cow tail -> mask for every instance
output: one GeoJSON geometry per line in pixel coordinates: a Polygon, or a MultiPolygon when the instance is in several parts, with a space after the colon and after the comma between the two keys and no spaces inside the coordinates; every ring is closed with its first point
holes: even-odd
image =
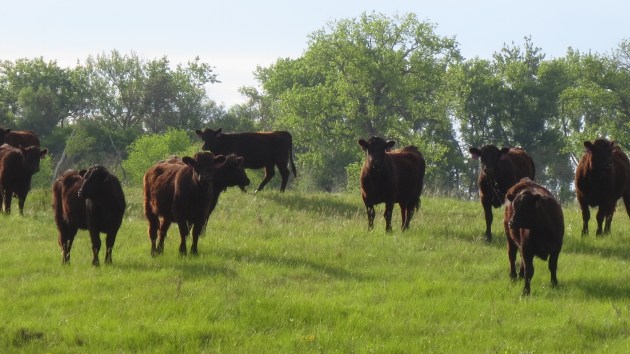
{"type": "Polygon", "coordinates": [[[294,177],[297,177],[295,164],[294,163],[293,154],[292,141],[291,144],[289,146],[289,154],[291,167],[294,177]]]}

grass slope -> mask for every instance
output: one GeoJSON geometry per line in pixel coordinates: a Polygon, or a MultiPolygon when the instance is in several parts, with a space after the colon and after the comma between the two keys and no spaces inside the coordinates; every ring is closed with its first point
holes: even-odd
{"type": "Polygon", "coordinates": [[[396,226],[394,234],[385,234],[381,204],[374,231],[367,232],[367,221],[359,195],[302,194],[267,191],[253,195],[230,190],[223,195],[199,245],[199,257],[177,255],[179,239],[176,225],[172,225],[163,256],[151,258],[139,189],[127,189],[128,210],[114,249],[112,266],[92,267],[88,232],[80,231],[73,247],[71,264],[62,267],[49,191],[34,191],[27,201],[25,215],[0,216],[0,352],[65,352],[69,353],[124,352],[329,353],[494,352],[628,352],[630,348],[630,277],[627,272],[630,255],[630,223],[623,209],[618,210],[610,237],[580,236],[581,217],[575,204],[565,207],[566,228],[565,245],[559,261],[559,289],[551,289],[546,262],[536,259],[531,297],[521,298],[522,282],[510,282],[501,211],[495,209],[495,240],[490,243],[483,242],[483,215],[480,203],[426,196],[408,232],[400,233],[398,210],[394,215],[396,226]]]}

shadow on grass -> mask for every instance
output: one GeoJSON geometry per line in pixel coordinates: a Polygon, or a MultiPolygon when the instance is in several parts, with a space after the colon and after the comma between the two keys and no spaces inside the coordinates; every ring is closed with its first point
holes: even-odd
{"type": "Polygon", "coordinates": [[[321,215],[341,215],[345,217],[353,217],[358,213],[364,213],[364,207],[362,203],[358,204],[349,203],[339,200],[335,200],[328,197],[325,198],[320,195],[304,195],[292,193],[271,193],[259,192],[256,196],[273,202],[285,206],[290,209],[312,212],[315,212],[321,215]]]}
{"type": "Polygon", "coordinates": [[[565,287],[569,287],[581,290],[586,296],[594,298],[612,300],[627,300],[628,296],[630,293],[630,284],[617,282],[612,283],[605,280],[583,279],[571,279],[569,280],[561,281],[561,286],[565,287]]]}
{"type": "Polygon", "coordinates": [[[283,266],[293,268],[305,267],[317,272],[325,274],[332,277],[344,280],[350,279],[360,281],[370,280],[370,278],[357,272],[349,271],[343,268],[329,265],[304,259],[288,256],[277,256],[266,254],[257,254],[249,252],[230,250],[216,250],[211,253],[223,258],[235,260],[239,262],[256,263],[260,263],[283,266]]]}
{"type": "Polygon", "coordinates": [[[202,260],[198,260],[193,256],[186,256],[191,258],[177,256],[180,258],[173,261],[169,260],[165,262],[160,261],[161,256],[153,258],[147,255],[147,259],[123,263],[115,266],[125,269],[130,269],[136,271],[142,271],[146,272],[159,271],[163,269],[174,269],[180,271],[186,278],[196,278],[218,276],[222,276],[228,278],[236,278],[238,275],[236,271],[227,266],[211,264],[202,260]],[[154,261],[152,264],[150,261],[154,261]]]}

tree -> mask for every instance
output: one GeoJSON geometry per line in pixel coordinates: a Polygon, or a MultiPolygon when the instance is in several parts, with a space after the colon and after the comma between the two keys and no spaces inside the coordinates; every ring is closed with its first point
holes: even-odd
{"type": "Polygon", "coordinates": [[[390,18],[374,13],[363,14],[360,18],[333,22],[324,29],[311,34],[309,45],[303,56],[297,59],[280,59],[269,68],[258,68],[256,78],[261,82],[272,118],[274,128],[290,129],[302,163],[319,187],[330,190],[345,186],[345,166],[362,158],[361,150],[357,144],[357,138],[375,135],[397,139],[399,146],[415,144],[428,155],[430,179],[438,181],[450,174],[446,160],[456,149],[457,144],[450,124],[447,102],[446,68],[460,58],[453,39],[440,37],[433,33],[434,25],[420,21],[412,14],[390,18]]]}
{"type": "Polygon", "coordinates": [[[45,62],[42,58],[30,59],[19,59],[14,62],[6,61],[0,63],[0,108],[0,119],[4,125],[14,128],[34,130],[42,137],[48,136],[55,126],[79,110],[84,99],[84,93],[73,69],[60,68],[55,61],[45,62]]]}

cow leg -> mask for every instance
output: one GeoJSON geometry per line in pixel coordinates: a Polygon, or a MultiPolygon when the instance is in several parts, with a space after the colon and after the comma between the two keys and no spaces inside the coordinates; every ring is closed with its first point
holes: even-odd
{"type": "Polygon", "coordinates": [[[203,230],[203,224],[199,223],[201,224],[195,224],[192,229],[192,235],[191,254],[197,257],[198,253],[198,240],[202,230],[203,230]]]}
{"type": "Polygon", "coordinates": [[[62,264],[68,264],[70,261],[70,254],[74,238],[78,230],[77,228],[69,228],[63,227],[63,229],[59,235],[58,242],[61,248],[62,252],[62,264]]]}
{"type": "Polygon", "coordinates": [[[597,224],[597,228],[596,235],[602,235],[603,231],[603,227],[602,229],[603,223],[605,218],[608,213],[606,208],[602,206],[600,206],[596,215],[597,224]]]}
{"type": "Polygon", "coordinates": [[[392,216],[394,204],[393,202],[387,202],[385,206],[384,216],[386,223],[386,232],[392,232],[392,228],[391,223],[392,216]]]}
{"type": "Polygon", "coordinates": [[[611,231],[611,226],[614,213],[616,209],[616,207],[614,203],[608,210],[608,212],[605,218],[604,234],[609,234],[611,231]]]}
{"type": "Polygon", "coordinates": [[[158,242],[156,250],[157,255],[158,254],[162,254],[164,249],[164,242],[167,235],[168,230],[171,224],[171,221],[167,219],[163,218],[162,219],[159,227],[158,234],[158,242]]]}
{"type": "Polygon", "coordinates": [[[414,208],[413,204],[407,204],[403,206],[401,203],[401,207],[402,223],[402,229],[403,231],[408,230],[410,225],[410,221],[412,218],[414,214],[414,208]]]}
{"type": "Polygon", "coordinates": [[[524,252],[524,247],[521,247],[522,261],[524,264],[524,277],[525,283],[523,291],[523,295],[530,295],[530,282],[533,277],[534,273],[534,268],[533,261],[534,255],[528,252],[524,252]]]}
{"type": "Polygon", "coordinates": [[[151,256],[156,256],[157,254],[157,243],[159,223],[159,219],[156,215],[147,213],[147,217],[149,224],[148,233],[151,244],[151,256]]]}
{"type": "Polygon", "coordinates": [[[22,195],[17,195],[18,200],[19,214],[19,215],[23,216],[24,215],[23,210],[24,212],[24,207],[26,198],[26,194],[22,195]]]}
{"type": "Polygon", "coordinates": [[[372,230],[374,226],[375,212],[375,210],[374,205],[369,204],[365,203],[366,211],[368,219],[368,231],[372,230]]]}
{"type": "Polygon", "coordinates": [[[99,254],[101,247],[101,242],[100,235],[98,231],[99,230],[91,230],[89,231],[92,244],[92,248],[93,256],[92,265],[95,266],[99,266],[100,264],[99,258],[99,254]]]}
{"type": "Polygon", "coordinates": [[[486,239],[489,243],[492,240],[491,227],[493,221],[492,206],[490,203],[482,202],[482,206],[483,206],[486,224],[486,229],[485,233],[486,239]]]}
{"type": "Polygon", "coordinates": [[[13,193],[7,190],[4,190],[3,196],[4,208],[4,213],[8,215],[9,214],[10,214],[11,205],[13,193]]]}
{"type": "Polygon", "coordinates": [[[280,191],[284,193],[287,184],[290,173],[288,168],[285,163],[284,165],[280,164],[277,165],[281,176],[281,184],[280,191]]]}
{"type": "Polygon", "coordinates": [[[551,276],[551,284],[554,288],[558,286],[558,282],[556,274],[557,270],[557,265],[560,251],[555,251],[550,254],[549,263],[548,265],[551,276]]]}
{"type": "Polygon", "coordinates": [[[588,224],[590,217],[590,209],[588,203],[582,198],[578,198],[581,210],[583,223],[582,231],[582,235],[587,235],[589,231],[588,230],[588,224]]]}
{"type": "Polygon", "coordinates": [[[178,225],[180,231],[180,235],[181,239],[179,249],[179,254],[183,256],[187,254],[186,238],[189,233],[189,229],[188,225],[186,221],[180,221],[179,220],[178,225]]]}
{"type": "Polygon", "coordinates": [[[263,180],[255,192],[257,192],[262,191],[266,184],[273,178],[275,174],[274,165],[270,165],[272,166],[265,166],[265,176],[263,180]]]}
{"type": "Polygon", "coordinates": [[[510,236],[511,235],[507,235],[508,256],[510,268],[510,277],[513,281],[517,279],[516,266],[516,256],[518,249],[518,247],[514,241],[510,236]]]}
{"type": "Polygon", "coordinates": [[[105,263],[108,264],[112,264],[112,253],[116,238],[116,232],[111,232],[113,233],[108,233],[106,237],[106,244],[105,263]]]}

